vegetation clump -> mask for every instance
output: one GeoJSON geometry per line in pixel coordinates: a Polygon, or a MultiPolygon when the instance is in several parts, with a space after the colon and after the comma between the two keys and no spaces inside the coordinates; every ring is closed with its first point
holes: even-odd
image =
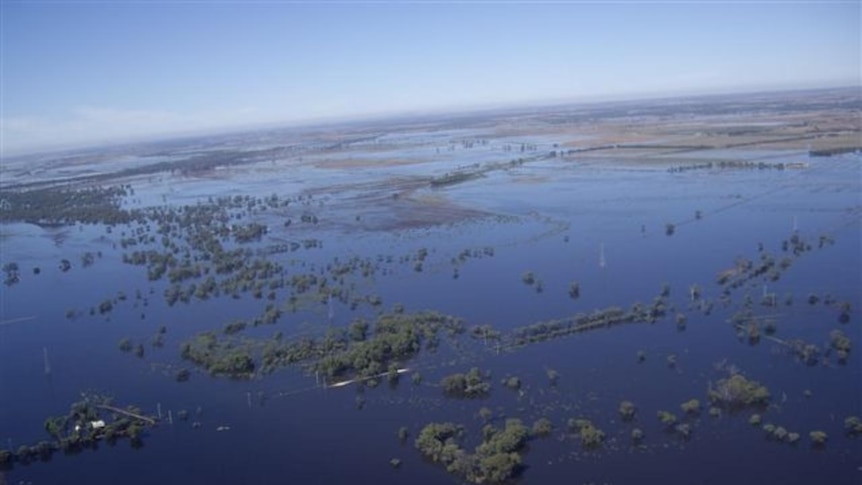
{"type": "Polygon", "coordinates": [[[549,385],[554,386],[556,386],[559,380],[560,375],[559,372],[554,369],[548,369],[547,368],[546,373],[549,383],[549,385]]]}
{"type": "Polygon", "coordinates": [[[809,432],[809,437],[811,441],[814,446],[824,446],[828,439],[828,435],[824,432],[819,430],[809,432]]]}
{"type": "Polygon", "coordinates": [[[591,423],[580,428],[579,434],[583,448],[595,448],[601,445],[605,438],[605,433],[591,423]]]}
{"type": "Polygon", "coordinates": [[[681,404],[681,408],[684,413],[689,414],[698,414],[701,409],[701,402],[697,399],[692,399],[681,404]]]}
{"type": "Polygon", "coordinates": [[[176,373],[175,378],[177,382],[185,382],[189,380],[191,376],[190,370],[186,369],[181,369],[176,373]]]}
{"type": "Polygon", "coordinates": [[[846,362],[851,346],[851,340],[840,330],[837,329],[830,332],[830,343],[833,349],[835,349],[838,356],[839,361],[846,362]]]}
{"type": "Polygon", "coordinates": [[[444,423],[430,423],[421,430],[415,441],[415,447],[426,457],[433,461],[442,463],[448,467],[456,461],[463,453],[459,443],[463,433],[463,427],[449,422],[444,423]]]}
{"type": "MultiPolygon", "coordinates": [[[[8,286],[12,286],[20,281],[20,277],[19,266],[17,262],[11,262],[3,265],[2,270],[5,276],[4,280],[4,284],[8,286]]],[[[34,270],[34,274],[38,274],[38,272],[34,270]]]]}
{"type": "Polygon", "coordinates": [[[674,426],[674,430],[682,439],[687,440],[691,435],[692,430],[690,425],[685,423],[681,423],[674,426]]]}
{"type": "Polygon", "coordinates": [[[683,330],[685,329],[687,318],[685,314],[683,313],[677,313],[675,317],[675,321],[678,329],[683,330]]]}
{"type": "Polygon", "coordinates": [[[732,408],[740,408],[767,404],[770,398],[770,394],[767,388],[754,380],[750,380],[739,374],[735,374],[728,378],[719,380],[714,386],[710,386],[708,393],[709,398],[714,405],[732,408]]]}
{"type": "Polygon", "coordinates": [[[520,452],[529,437],[529,429],[518,419],[508,419],[503,429],[499,429],[487,424],[483,430],[483,441],[470,453],[461,446],[463,435],[463,427],[450,423],[430,423],[422,429],[415,442],[416,448],[427,458],[445,466],[448,472],[459,476],[471,483],[499,483],[516,477],[523,467],[520,452]]]}
{"type": "Polygon", "coordinates": [[[657,416],[660,422],[667,427],[671,427],[675,425],[677,421],[676,415],[667,411],[661,410],[657,412],[657,416]]]}
{"type": "Polygon", "coordinates": [[[108,396],[83,394],[81,400],[72,404],[67,415],[48,417],[44,423],[44,428],[50,437],[50,441],[44,440],[32,445],[21,445],[15,450],[0,450],[0,467],[11,465],[15,463],[27,464],[35,460],[48,460],[56,452],[61,451],[69,453],[77,452],[87,448],[96,447],[99,440],[113,442],[121,438],[128,438],[136,446],[141,445],[141,437],[145,429],[156,425],[156,420],[142,414],[140,410],[133,407],[120,408],[112,405],[112,401],[108,396]]]}
{"type": "Polygon", "coordinates": [[[534,422],[532,429],[532,435],[539,437],[546,437],[550,435],[553,430],[553,426],[552,422],[548,419],[543,417],[534,422]]]}
{"type": "Polygon", "coordinates": [[[133,350],[133,345],[130,339],[128,338],[124,338],[118,343],[118,347],[121,351],[125,352],[129,352],[133,350]]]}
{"type": "Polygon", "coordinates": [[[121,208],[121,199],[128,194],[129,186],[93,187],[75,190],[66,188],[50,187],[25,190],[6,190],[3,195],[5,210],[0,210],[0,222],[28,222],[39,226],[68,225],[76,223],[123,223],[132,221],[138,214],[121,208]]]}
{"type": "Polygon", "coordinates": [[[506,387],[510,389],[515,391],[520,390],[522,384],[520,379],[516,376],[512,376],[504,379],[504,383],[506,387]]]}
{"type": "Polygon", "coordinates": [[[856,416],[850,416],[844,419],[844,428],[847,434],[852,435],[850,436],[862,435],[862,419],[856,416]]]}
{"type": "Polygon", "coordinates": [[[790,342],[790,350],[795,357],[801,362],[809,366],[815,365],[819,362],[821,353],[820,348],[816,345],[805,341],[801,339],[797,339],[790,342]]]}
{"type": "Polygon", "coordinates": [[[456,397],[472,398],[485,396],[490,392],[491,386],[490,382],[485,379],[482,373],[478,368],[474,367],[465,374],[459,373],[447,376],[441,381],[441,385],[445,394],[456,397]]]}
{"type": "MultiPolygon", "coordinates": [[[[332,328],[321,337],[316,338],[305,336],[285,341],[274,339],[258,345],[260,352],[260,367],[262,372],[269,372],[281,366],[306,362],[310,370],[317,372],[328,382],[338,377],[352,375],[361,378],[379,378],[385,375],[392,363],[402,362],[412,357],[422,350],[433,351],[439,344],[439,336],[444,330],[450,337],[464,332],[463,323],[458,319],[435,312],[421,312],[416,314],[388,313],[378,316],[373,326],[360,318],[346,327],[332,328]]],[[[421,382],[421,375],[416,374],[411,378],[414,384],[421,382]]]]}
{"type": "Polygon", "coordinates": [[[622,324],[639,322],[648,323],[654,322],[666,314],[666,303],[664,299],[658,298],[650,305],[645,305],[636,304],[629,310],[614,306],[596,310],[587,314],[578,314],[569,318],[563,318],[535,323],[514,329],[511,334],[512,344],[518,346],[560,338],[583,332],[622,324]]]}
{"type": "Polygon", "coordinates": [[[632,420],[635,416],[636,408],[634,404],[630,401],[621,401],[618,410],[622,419],[626,421],[632,420]]]}
{"type": "Polygon", "coordinates": [[[255,364],[252,358],[250,349],[245,346],[237,346],[231,341],[219,340],[214,332],[204,332],[198,334],[190,340],[183,343],[181,347],[181,357],[203,367],[210,373],[214,375],[223,375],[238,378],[249,378],[254,374],[255,364]]]}
{"type": "Polygon", "coordinates": [[[581,418],[573,418],[568,420],[568,425],[571,430],[576,431],[581,441],[583,447],[588,449],[595,448],[601,445],[605,438],[605,433],[593,424],[590,420],[581,418]]]}

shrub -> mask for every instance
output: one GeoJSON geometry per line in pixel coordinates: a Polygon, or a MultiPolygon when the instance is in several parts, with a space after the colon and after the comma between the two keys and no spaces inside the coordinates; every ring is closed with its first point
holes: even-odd
{"type": "Polygon", "coordinates": [[[701,405],[699,400],[695,399],[690,400],[685,402],[681,404],[681,408],[684,413],[691,414],[695,414],[699,413],[701,409],[701,405]]]}
{"type": "Polygon", "coordinates": [[[862,434],[862,421],[859,417],[855,416],[851,416],[844,419],[844,427],[846,432],[851,435],[858,435],[862,434]]]}
{"type": "Polygon", "coordinates": [[[809,432],[809,436],[811,441],[813,445],[817,446],[821,446],[825,445],[825,444],[828,439],[828,435],[824,432],[819,430],[809,432]]]}
{"type": "Polygon", "coordinates": [[[630,401],[622,401],[619,405],[619,412],[623,420],[629,420],[633,419],[636,411],[635,405],[630,401]]]}
{"type": "Polygon", "coordinates": [[[657,416],[661,423],[667,426],[672,426],[676,423],[677,419],[676,415],[667,411],[662,410],[657,412],[657,416]]]}
{"type": "Polygon", "coordinates": [[[532,435],[539,437],[544,437],[548,436],[552,432],[553,428],[551,421],[546,418],[540,418],[533,424],[532,429],[532,435]]]}
{"type": "Polygon", "coordinates": [[[583,448],[594,448],[600,446],[604,440],[605,436],[604,432],[590,423],[587,425],[580,428],[579,434],[583,448]]]}

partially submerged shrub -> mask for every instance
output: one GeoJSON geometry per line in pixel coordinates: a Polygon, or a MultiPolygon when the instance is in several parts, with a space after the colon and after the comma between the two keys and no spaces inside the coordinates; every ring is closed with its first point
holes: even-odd
{"type": "Polygon", "coordinates": [[[133,345],[130,340],[131,339],[125,338],[124,338],[119,342],[118,347],[119,349],[124,352],[129,352],[133,349],[133,345]]]}
{"type": "Polygon", "coordinates": [[[691,429],[690,425],[684,423],[680,423],[674,427],[675,432],[680,435],[681,438],[686,439],[690,437],[691,433],[691,429]]]}
{"type": "Polygon", "coordinates": [[[177,382],[184,382],[188,381],[191,375],[190,371],[187,369],[181,369],[176,373],[175,378],[177,382]]]}
{"type": "Polygon", "coordinates": [[[521,387],[521,380],[516,376],[512,376],[504,380],[504,383],[506,387],[512,390],[519,390],[521,387]]]}
{"type": "Polygon", "coordinates": [[[844,419],[844,426],[845,430],[848,434],[853,436],[862,434],[862,419],[856,416],[851,416],[844,419]]]}
{"type": "Polygon", "coordinates": [[[591,423],[590,423],[580,428],[579,435],[581,439],[582,445],[585,448],[595,448],[602,444],[606,434],[591,423]]]}
{"type": "Polygon", "coordinates": [[[547,369],[546,372],[547,377],[551,386],[556,386],[558,382],[560,376],[559,372],[554,369],[547,369]]]}
{"type": "Polygon", "coordinates": [[[825,445],[825,444],[828,439],[828,435],[824,432],[819,430],[809,432],[809,436],[811,441],[813,445],[817,446],[821,446],[825,445]]]}
{"type": "Polygon", "coordinates": [[[846,361],[848,354],[851,349],[851,340],[840,330],[837,329],[830,332],[830,342],[832,347],[837,351],[839,359],[840,360],[846,361]]]}
{"type": "Polygon", "coordinates": [[[666,426],[672,426],[676,423],[677,419],[676,415],[667,411],[662,410],[658,411],[657,415],[660,422],[666,426]]]}
{"type": "Polygon", "coordinates": [[[696,414],[700,412],[701,408],[701,404],[699,400],[695,399],[690,400],[685,402],[681,404],[681,408],[684,413],[689,414],[696,414]]]}
{"type": "Polygon", "coordinates": [[[532,435],[539,437],[545,437],[550,435],[553,429],[553,425],[549,419],[545,418],[540,418],[533,424],[532,429],[532,435]]]}
{"type": "Polygon", "coordinates": [[[793,342],[793,349],[799,359],[805,364],[811,366],[815,365],[819,360],[820,354],[820,350],[817,345],[808,343],[801,340],[797,340],[793,342]]]}
{"type": "Polygon", "coordinates": [[[569,287],[569,294],[570,298],[575,299],[579,298],[580,294],[580,287],[579,283],[575,282],[572,282],[569,287]]]}
{"type": "Polygon", "coordinates": [[[711,401],[716,405],[734,408],[767,404],[770,398],[769,392],[767,388],[756,381],[747,379],[741,375],[735,374],[729,378],[720,380],[713,386],[709,389],[708,394],[711,401]]]}
{"type": "Polygon", "coordinates": [[[623,420],[629,420],[633,419],[636,411],[635,405],[630,401],[622,401],[619,405],[619,412],[623,420]]]}

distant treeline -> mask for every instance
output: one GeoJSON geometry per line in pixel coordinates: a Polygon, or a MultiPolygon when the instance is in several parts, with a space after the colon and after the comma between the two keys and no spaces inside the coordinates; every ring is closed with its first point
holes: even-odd
{"type": "Polygon", "coordinates": [[[816,157],[828,157],[833,155],[837,155],[847,153],[851,153],[858,152],[862,151],[862,146],[854,146],[850,147],[839,147],[814,150],[809,150],[809,156],[816,157]]]}
{"type": "Polygon", "coordinates": [[[782,162],[774,163],[767,162],[737,161],[721,161],[719,162],[708,162],[697,164],[682,165],[669,168],[667,172],[674,173],[683,172],[693,170],[731,169],[765,170],[770,169],[783,170],[786,168],[799,168],[804,165],[797,163],[790,163],[786,164],[782,162]]]}

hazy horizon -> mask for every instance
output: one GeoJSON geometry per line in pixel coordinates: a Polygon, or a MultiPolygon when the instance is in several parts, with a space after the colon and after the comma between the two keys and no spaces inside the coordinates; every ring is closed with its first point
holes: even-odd
{"type": "Polygon", "coordinates": [[[219,127],[207,129],[144,134],[99,142],[84,141],[70,144],[24,149],[20,151],[4,151],[3,158],[16,158],[121,147],[127,145],[170,142],[212,136],[229,136],[268,130],[314,130],[352,123],[396,122],[402,119],[417,119],[427,117],[465,116],[474,114],[515,111],[513,112],[572,107],[588,107],[627,102],[634,103],[681,99],[705,99],[724,96],[782,95],[797,92],[838,91],[853,89],[857,86],[823,86],[815,87],[747,89],[709,92],[696,92],[660,95],[648,93],[583,99],[555,100],[550,99],[505,103],[491,103],[483,105],[444,107],[438,109],[410,110],[338,116],[289,121],[278,121],[219,127]]]}
{"type": "Polygon", "coordinates": [[[47,2],[2,2],[2,100],[0,154],[5,157],[65,149],[248,130],[263,127],[294,126],[425,113],[461,112],[502,107],[736,93],[860,86],[859,2],[828,2],[823,4],[624,2],[606,5],[592,2],[515,4],[494,2],[454,3],[254,3],[250,5],[215,3],[77,2],[71,6],[47,2]]]}

